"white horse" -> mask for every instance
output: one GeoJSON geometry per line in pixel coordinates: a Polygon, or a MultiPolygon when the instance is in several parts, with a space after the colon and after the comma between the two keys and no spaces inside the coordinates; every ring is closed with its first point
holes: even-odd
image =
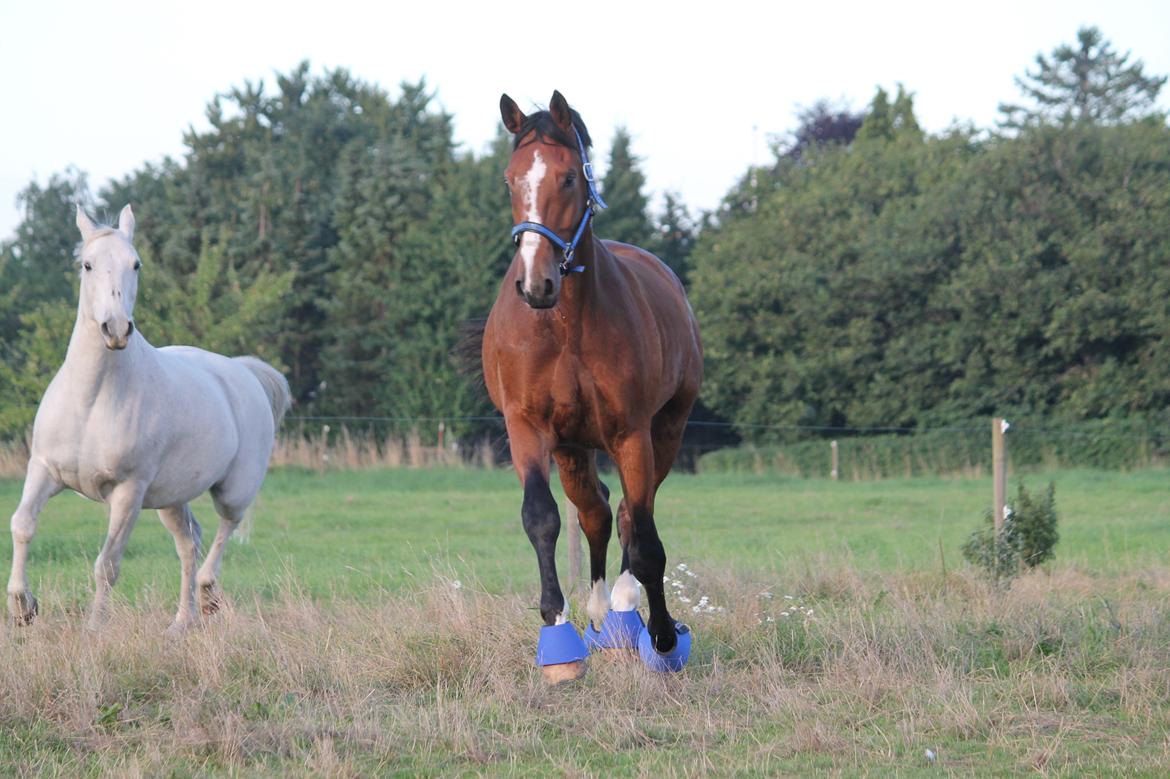
{"type": "Polygon", "coordinates": [[[133,314],[141,262],[133,246],[134,217],[128,204],[120,213],[117,229],[95,225],[78,205],[76,222],[83,239],[77,251],[81,278],[78,312],[65,360],[44,395],[35,418],[30,460],[20,504],[12,518],[13,565],[7,589],[10,614],[19,623],[29,623],[37,614],[37,602],[29,590],[25,563],[38,516],[49,498],[66,488],[108,505],[109,533],[95,564],[96,592],[88,626],[100,628],[128,539],[141,508],[157,509],[161,520],[174,537],[182,568],[180,602],[170,632],[181,632],[197,619],[197,603],[205,614],[217,610],[221,597],[217,582],[225,544],[256,497],[265,476],[277,428],[291,401],[287,380],[271,366],[253,357],[230,358],[192,347],[176,346],[155,349],[134,327],[133,314]],[[221,519],[214,542],[200,568],[201,530],[187,503],[209,489],[221,519]]]}

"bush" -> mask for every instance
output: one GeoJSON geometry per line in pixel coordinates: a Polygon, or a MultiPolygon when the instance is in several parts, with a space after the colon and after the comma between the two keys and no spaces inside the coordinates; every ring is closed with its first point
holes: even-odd
{"type": "Polygon", "coordinates": [[[1020,484],[1014,508],[1005,518],[1002,530],[996,538],[993,518],[990,510],[985,516],[985,526],[974,533],[962,548],[963,557],[969,562],[985,570],[996,580],[1011,579],[1023,568],[1033,568],[1054,557],[1054,548],[1059,538],[1054,496],[1055,486],[1050,482],[1044,498],[1038,501],[1020,484]]]}

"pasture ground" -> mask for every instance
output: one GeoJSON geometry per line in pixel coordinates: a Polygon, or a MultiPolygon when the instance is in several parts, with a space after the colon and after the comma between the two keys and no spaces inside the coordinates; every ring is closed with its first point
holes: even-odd
{"type": "MultiPolygon", "coordinates": [[[[1170,473],[1065,471],[1022,477],[1035,492],[1054,479],[1062,534],[1055,563],[999,593],[959,561],[958,547],[979,522],[991,489],[987,479],[925,479],[835,483],[761,476],[671,476],[656,510],[670,561],[672,610],[696,630],[696,647],[689,670],[676,677],[653,676],[634,661],[595,658],[584,682],[550,689],[531,665],[539,625],[535,558],[519,523],[519,490],[510,472],[451,469],[320,473],[283,469],[269,475],[249,542],[229,546],[223,575],[232,607],[178,641],[163,638],[177,592],[177,562],[170,537],[148,512],[131,540],[110,625],[96,637],[81,629],[94,557],[106,530],[101,508],[69,493],[50,502],[33,545],[30,573],[43,615],[31,629],[0,628],[0,775],[661,775],[934,774],[1167,775],[1170,760],[1170,473]]],[[[0,507],[15,509],[20,484],[0,481],[0,507]]],[[[215,520],[206,501],[195,507],[210,540],[215,520]]],[[[572,593],[575,622],[583,621],[584,586],[572,593]]],[[[5,533],[0,559],[11,560],[5,533]]],[[[618,568],[615,538],[609,570],[618,568]]]]}

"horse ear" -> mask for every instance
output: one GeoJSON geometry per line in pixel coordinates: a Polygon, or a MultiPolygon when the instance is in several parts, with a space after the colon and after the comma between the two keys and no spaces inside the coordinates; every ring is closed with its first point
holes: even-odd
{"type": "Polygon", "coordinates": [[[77,202],[76,209],[76,224],[81,234],[83,241],[88,241],[98,228],[85,212],[81,204],[77,202]]]}
{"type": "Polygon", "coordinates": [[[506,128],[513,134],[517,134],[520,130],[523,123],[526,117],[514,100],[505,93],[500,97],[500,109],[503,122],[506,128]]]}
{"type": "Polygon", "coordinates": [[[132,241],[136,223],[130,204],[128,204],[121,210],[118,221],[118,229],[127,239],[132,241]]]}
{"type": "Polygon", "coordinates": [[[569,105],[563,95],[555,89],[549,105],[549,110],[555,123],[563,130],[567,133],[571,133],[573,129],[572,114],[569,105]]]}

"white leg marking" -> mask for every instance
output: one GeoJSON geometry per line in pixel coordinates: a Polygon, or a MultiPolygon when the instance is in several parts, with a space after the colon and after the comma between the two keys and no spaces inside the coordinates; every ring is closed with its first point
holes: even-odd
{"type": "Polygon", "coordinates": [[[555,625],[560,625],[565,623],[568,621],[569,613],[569,603],[566,598],[562,612],[556,617],[555,625]]]}
{"type": "Polygon", "coordinates": [[[612,595],[612,607],[614,611],[631,611],[639,608],[641,597],[641,585],[629,571],[621,573],[613,588],[612,595]]]}
{"type": "Polygon", "coordinates": [[[591,621],[596,629],[600,628],[610,608],[610,598],[606,580],[603,578],[593,583],[592,590],[587,605],[587,612],[591,621]]]}
{"type": "MultiPolygon", "coordinates": [[[[524,193],[527,209],[525,216],[525,221],[541,223],[541,216],[538,208],[537,199],[538,191],[547,171],[547,166],[538,150],[533,155],[532,164],[523,179],[524,193]]],[[[525,271],[525,283],[530,285],[537,249],[542,238],[538,233],[530,232],[522,233],[520,249],[525,271]]]]}

